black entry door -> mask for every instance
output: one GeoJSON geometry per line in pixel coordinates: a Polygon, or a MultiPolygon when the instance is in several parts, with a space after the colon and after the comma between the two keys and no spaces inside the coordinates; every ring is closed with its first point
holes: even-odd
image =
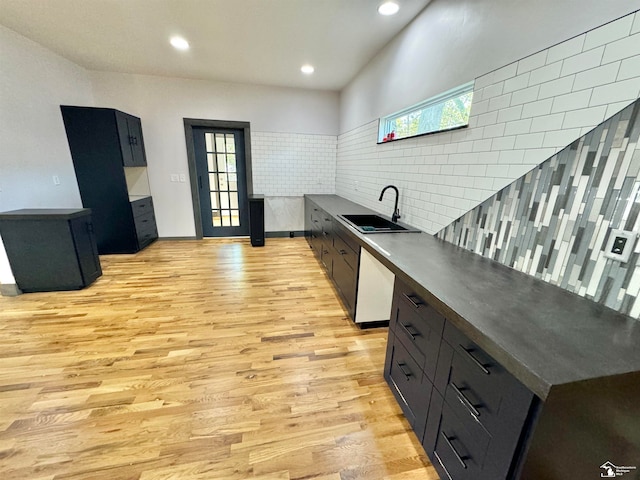
{"type": "Polygon", "coordinates": [[[244,236],[249,234],[248,204],[243,130],[202,127],[193,127],[194,147],[203,232],[204,237],[244,236]]]}

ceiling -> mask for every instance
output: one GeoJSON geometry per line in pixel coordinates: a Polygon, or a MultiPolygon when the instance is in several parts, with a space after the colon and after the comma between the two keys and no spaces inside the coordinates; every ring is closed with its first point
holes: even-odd
{"type": "Polygon", "coordinates": [[[396,0],[401,6],[399,14],[388,17],[378,15],[377,8],[383,0],[0,0],[0,23],[83,67],[92,70],[155,75],[278,86],[332,90],[341,90],[366,64],[373,56],[397,34],[428,4],[430,0],[396,0]],[[173,35],[181,35],[191,43],[191,49],[182,53],[170,46],[168,38],[173,35]],[[316,72],[308,77],[299,71],[305,62],[314,65],[316,72]]]}

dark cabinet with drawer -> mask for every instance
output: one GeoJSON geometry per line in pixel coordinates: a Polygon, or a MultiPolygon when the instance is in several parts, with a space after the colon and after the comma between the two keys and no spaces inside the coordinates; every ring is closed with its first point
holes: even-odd
{"type": "Polygon", "coordinates": [[[305,235],[312,250],[327,272],[335,287],[349,315],[353,319],[355,315],[358,271],[359,267],[359,244],[347,231],[326,212],[309,199],[305,199],[305,235]]]}
{"type": "Polygon", "coordinates": [[[408,285],[396,278],[384,375],[404,413],[442,479],[461,480],[496,480],[513,478],[513,473],[517,467],[517,454],[524,440],[525,425],[534,405],[534,394],[477,345],[472,342],[408,285]]]}
{"type": "Polygon", "coordinates": [[[19,288],[24,292],[35,292],[82,289],[95,281],[102,273],[95,240],[90,209],[24,209],[0,213],[0,231],[15,280],[19,288]]]}
{"type": "Polygon", "coordinates": [[[122,253],[136,253],[158,237],[152,200],[150,196],[146,168],[147,164],[140,119],[115,109],[69,106],[61,106],[62,114],[83,206],[91,209],[99,254],[122,253]]]}

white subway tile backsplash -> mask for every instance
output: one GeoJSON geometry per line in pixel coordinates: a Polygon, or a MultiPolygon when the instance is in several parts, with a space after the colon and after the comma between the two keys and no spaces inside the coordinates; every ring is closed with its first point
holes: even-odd
{"type": "Polygon", "coordinates": [[[595,68],[601,65],[601,62],[605,47],[603,46],[565,59],[562,66],[561,72],[561,76],[565,76],[591,69],[595,68]]]}
{"type": "Polygon", "coordinates": [[[575,79],[575,75],[565,77],[545,83],[540,86],[540,91],[538,97],[539,99],[543,99],[561,95],[569,93],[573,90],[573,84],[575,79]]]}
{"type": "Polygon", "coordinates": [[[579,128],[573,129],[560,129],[552,131],[545,132],[545,138],[543,142],[543,147],[551,148],[554,147],[564,147],[568,145],[576,139],[580,137],[582,132],[579,128]]]}
{"type": "Polygon", "coordinates": [[[511,93],[507,93],[490,99],[489,102],[489,111],[499,110],[504,108],[509,107],[511,99],[511,93]]]}
{"type": "Polygon", "coordinates": [[[604,116],[606,112],[606,106],[599,106],[597,107],[587,108],[579,110],[570,111],[565,114],[565,118],[563,124],[563,129],[571,129],[579,127],[594,126],[599,124],[605,119],[604,116]]]}
{"type": "Polygon", "coordinates": [[[636,77],[640,77],[640,54],[626,59],[621,62],[620,67],[617,78],[618,81],[636,77]]]}
{"type": "Polygon", "coordinates": [[[543,67],[530,72],[529,82],[529,86],[537,85],[554,80],[560,77],[560,73],[562,69],[562,62],[560,61],[555,62],[555,63],[547,65],[543,67]]]}
{"type": "Polygon", "coordinates": [[[520,90],[512,92],[511,103],[512,106],[533,102],[537,100],[540,88],[539,84],[520,90]]]}
{"type": "Polygon", "coordinates": [[[493,82],[495,83],[500,82],[515,76],[517,71],[517,61],[506,66],[496,70],[493,73],[493,82]]]}
{"type": "Polygon", "coordinates": [[[529,133],[531,127],[532,121],[529,117],[529,119],[525,119],[517,121],[507,122],[504,134],[507,135],[516,135],[520,134],[529,133]]]}
{"type": "Polygon", "coordinates": [[[551,112],[554,113],[562,112],[584,108],[588,107],[592,91],[590,90],[584,90],[576,92],[558,96],[553,99],[552,109],[551,112]]]}
{"type": "Polygon", "coordinates": [[[603,64],[619,60],[638,55],[640,54],[640,33],[638,33],[606,45],[602,62],[603,64]]]}
{"type": "Polygon", "coordinates": [[[498,111],[492,111],[494,112],[489,112],[485,114],[480,115],[477,117],[477,126],[484,126],[491,125],[497,123],[498,113],[498,111]]]}
{"type": "Polygon", "coordinates": [[[499,156],[498,163],[503,165],[514,164],[522,164],[524,160],[524,156],[525,152],[524,150],[508,150],[499,152],[499,156]]]}
{"type": "Polygon", "coordinates": [[[516,137],[514,148],[517,149],[531,149],[543,147],[542,146],[544,138],[544,133],[530,133],[528,134],[523,134],[516,137]]]}
{"type": "Polygon", "coordinates": [[[607,105],[607,110],[605,116],[605,118],[609,118],[614,115],[627,106],[632,102],[624,101],[626,102],[620,102],[614,103],[607,105]]]}
{"type": "Polygon", "coordinates": [[[548,50],[544,50],[520,60],[518,63],[517,73],[518,75],[543,67],[546,63],[547,58],[548,50]]]}
{"type": "Polygon", "coordinates": [[[485,139],[483,140],[477,140],[473,142],[473,146],[472,151],[477,152],[481,152],[490,151],[491,149],[492,140],[490,139],[485,139]]]}
{"type": "Polygon", "coordinates": [[[633,15],[629,15],[618,20],[604,25],[589,32],[587,32],[583,49],[585,51],[623,38],[629,35],[633,22],[633,15]]]}
{"type": "Polygon", "coordinates": [[[520,119],[522,114],[523,106],[521,105],[512,107],[506,108],[498,112],[497,123],[508,122],[520,119]]]}
{"type": "Polygon", "coordinates": [[[620,62],[615,62],[595,68],[577,74],[574,81],[573,90],[577,91],[597,86],[615,82],[620,66],[620,62]]]}
{"type": "Polygon", "coordinates": [[[507,93],[512,92],[526,88],[529,84],[530,72],[527,72],[506,80],[504,84],[503,93],[507,93]]]}
{"type": "Polygon", "coordinates": [[[634,20],[633,25],[630,33],[631,35],[635,34],[640,33],[640,12],[636,12],[634,16],[633,14],[634,20]]]}
{"type": "Polygon", "coordinates": [[[564,118],[564,112],[559,113],[537,117],[532,119],[530,130],[531,133],[540,132],[553,131],[562,129],[562,126],[564,118]]]}
{"type": "Polygon", "coordinates": [[[590,106],[603,105],[625,101],[632,101],[638,98],[640,91],[640,79],[636,78],[632,78],[624,81],[619,81],[615,83],[594,88],[590,103],[590,106]]]}
{"type": "Polygon", "coordinates": [[[552,98],[548,98],[548,99],[536,101],[523,105],[522,116],[524,118],[546,115],[552,112],[551,111],[553,100],[552,98]]]}
{"type": "Polygon", "coordinates": [[[552,47],[548,50],[547,60],[547,64],[550,64],[578,54],[582,52],[586,35],[582,34],[552,47]]]}
{"type": "MultiPolygon", "coordinates": [[[[499,137],[504,135],[505,129],[505,123],[498,123],[500,124],[495,124],[484,127],[483,134],[484,138],[490,138],[499,137]]],[[[496,114],[496,120],[497,118],[497,112],[496,114]]]]}
{"type": "Polygon", "coordinates": [[[516,136],[506,136],[504,137],[494,138],[492,141],[492,150],[496,151],[505,150],[511,150],[514,148],[516,136]]]}
{"type": "MultiPolygon", "coordinates": [[[[474,100],[472,103],[470,116],[477,116],[485,113],[489,111],[489,100],[485,100],[476,102],[474,100]]],[[[475,98],[475,94],[474,92],[474,96],[475,98]]]]}
{"type": "Polygon", "coordinates": [[[503,92],[504,82],[498,82],[500,83],[495,83],[484,88],[482,92],[481,100],[487,100],[497,96],[502,95],[503,92]]]}

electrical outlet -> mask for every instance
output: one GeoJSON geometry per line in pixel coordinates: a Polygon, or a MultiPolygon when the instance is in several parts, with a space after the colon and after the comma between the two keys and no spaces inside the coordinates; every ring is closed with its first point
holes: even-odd
{"type": "Polygon", "coordinates": [[[179,180],[179,175],[177,174],[170,174],[170,181],[173,182],[178,182],[179,180]]]}
{"type": "Polygon", "coordinates": [[[181,183],[185,183],[186,181],[186,175],[184,174],[180,174],[179,176],[179,180],[181,183]]]}
{"type": "Polygon", "coordinates": [[[634,231],[628,231],[613,229],[611,232],[605,248],[604,256],[621,262],[625,263],[629,260],[630,256],[634,249],[638,233],[634,231]]]}
{"type": "Polygon", "coordinates": [[[60,186],[60,181],[59,176],[55,175],[53,175],[53,181],[54,185],[58,186],[59,184],[60,186]]]}

